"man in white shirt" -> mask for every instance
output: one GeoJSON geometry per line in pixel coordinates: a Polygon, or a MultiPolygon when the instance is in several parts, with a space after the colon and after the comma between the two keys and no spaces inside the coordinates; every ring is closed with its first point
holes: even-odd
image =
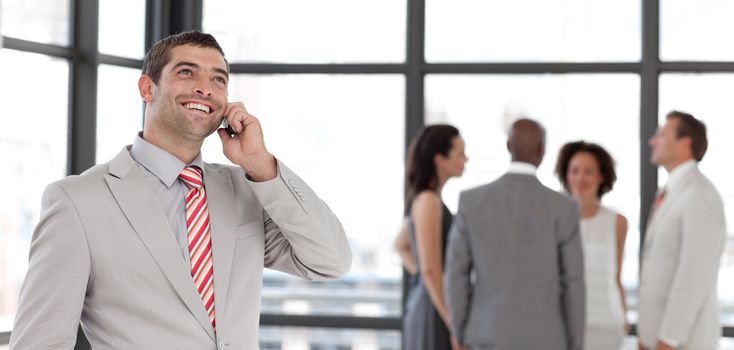
{"type": "Polygon", "coordinates": [[[671,174],[667,183],[658,193],[652,209],[646,232],[642,258],[639,304],[639,349],[717,349],[720,332],[718,298],[716,293],[719,263],[725,240],[725,219],[721,197],[713,185],[699,170],[697,164],[703,157],[707,149],[706,126],[690,114],[674,111],[668,113],[666,122],[649,141],[652,148],[651,163],[662,166],[671,174]]]}

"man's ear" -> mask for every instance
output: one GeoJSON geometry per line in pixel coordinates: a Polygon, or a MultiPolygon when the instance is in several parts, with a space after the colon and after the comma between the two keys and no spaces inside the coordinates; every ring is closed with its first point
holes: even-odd
{"type": "Polygon", "coordinates": [[[154,94],[156,86],[152,79],[146,74],[142,74],[139,79],[138,84],[139,92],[142,98],[144,103],[152,103],[154,94]]]}
{"type": "Polygon", "coordinates": [[[678,139],[682,145],[684,147],[682,147],[686,152],[686,153],[690,152],[690,155],[693,156],[692,142],[693,142],[691,137],[689,136],[683,136],[678,139]]]}

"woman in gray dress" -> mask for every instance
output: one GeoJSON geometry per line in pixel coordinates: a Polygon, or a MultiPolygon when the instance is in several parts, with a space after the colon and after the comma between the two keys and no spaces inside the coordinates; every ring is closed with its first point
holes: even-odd
{"type": "Polygon", "coordinates": [[[456,128],[450,125],[441,124],[425,127],[411,143],[406,164],[406,182],[409,189],[406,204],[406,219],[396,241],[396,248],[400,254],[405,267],[411,274],[410,287],[405,303],[405,312],[403,322],[403,335],[404,349],[436,350],[461,349],[449,330],[450,318],[445,300],[442,283],[445,251],[448,233],[453,216],[441,200],[441,190],[448,179],[462,174],[467,158],[464,153],[464,142],[456,128]]]}

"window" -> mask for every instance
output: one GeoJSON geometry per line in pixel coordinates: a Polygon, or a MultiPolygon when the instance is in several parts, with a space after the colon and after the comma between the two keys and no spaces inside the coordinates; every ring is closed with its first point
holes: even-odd
{"type": "Polygon", "coordinates": [[[609,1],[597,0],[525,0],[503,1],[467,0],[459,2],[440,0],[426,0],[426,59],[431,62],[542,62],[637,61],[640,57],[640,0],[609,1]]]}
{"type": "Polygon", "coordinates": [[[101,53],[132,58],[140,58],[144,57],[145,29],[146,0],[125,1],[107,0],[100,0],[99,5],[99,52],[101,53]]]}
{"type": "Polygon", "coordinates": [[[137,88],[137,83],[140,76],[140,69],[134,69],[100,64],[98,72],[98,88],[96,148],[96,159],[97,163],[107,162],[119,153],[123,146],[132,144],[138,131],[142,130],[143,122],[143,104],[137,88]]]}
{"type": "Polygon", "coordinates": [[[310,1],[288,0],[261,1],[251,0],[234,2],[225,0],[204,0],[204,12],[203,29],[217,38],[231,62],[345,63],[366,62],[402,62],[405,58],[406,0],[376,0],[370,1],[344,0],[314,0],[310,1]]]}
{"type": "Polygon", "coordinates": [[[12,96],[12,103],[3,100],[3,116],[0,120],[0,150],[5,168],[3,180],[13,185],[4,187],[3,198],[0,202],[0,332],[10,331],[14,320],[20,287],[27,268],[29,245],[32,233],[39,219],[42,193],[44,186],[63,177],[66,172],[67,152],[68,74],[69,68],[66,61],[44,56],[4,49],[0,51],[0,75],[5,83],[0,85],[0,96],[12,96]],[[40,85],[37,79],[28,79],[29,74],[44,77],[40,85]]]}
{"type": "Polygon", "coordinates": [[[676,0],[660,1],[660,55],[663,60],[678,61],[684,60],[701,61],[734,61],[734,46],[723,44],[730,41],[734,25],[731,20],[731,15],[734,11],[734,2],[723,0],[700,0],[696,1],[676,0]]]}
{"type": "Polygon", "coordinates": [[[70,29],[69,20],[70,0],[2,0],[2,8],[0,12],[2,28],[2,35],[15,38],[45,43],[56,44],[65,46],[69,45],[70,29]]]}
{"type": "MultiPolygon", "coordinates": [[[[386,75],[278,75],[272,76],[234,75],[230,81],[230,101],[244,101],[249,112],[260,119],[269,151],[305,180],[339,217],[349,239],[354,258],[350,273],[344,278],[331,282],[308,282],[267,269],[264,276],[262,313],[329,314],[364,316],[396,316],[400,315],[401,271],[397,255],[393,253],[392,244],[401,222],[403,209],[404,83],[402,76],[386,75]]],[[[205,143],[202,155],[206,161],[230,164],[221,152],[221,141],[213,134],[205,143]]]]}

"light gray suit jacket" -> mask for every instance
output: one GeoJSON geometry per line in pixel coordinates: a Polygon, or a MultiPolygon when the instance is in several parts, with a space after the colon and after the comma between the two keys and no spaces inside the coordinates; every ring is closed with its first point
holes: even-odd
{"type": "Polygon", "coordinates": [[[79,176],[71,176],[49,185],[44,192],[41,219],[32,237],[28,272],[21,291],[19,306],[10,343],[10,349],[73,349],[79,322],[94,349],[257,349],[263,266],[313,280],[335,278],[346,273],[351,265],[351,251],[339,220],[305,183],[284,165],[278,162],[278,175],[274,180],[258,183],[249,182],[241,168],[205,163],[204,170],[212,233],[216,322],[216,335],[193,283],[188,264],[181,255],[166,216],[141,169],[126,148],[108,164],[97,165],[79,176]]]}
{"type": "Polygon", "coordinates": [[[721,332],[719,319],[720,315],[717,294],[717,283],[720,259],[723,249],[726,235],[725,218],[722,200],[713,185],[695,166],[684,173],[674,188],[668,188],[662,205],[653,213],[647,227],[643,251],[638,311],[640,341],[645,347],[652,348],[658,339],[677,343],[679,349],[716,349],[721,332]]]}
{"type": "Polygon", "coordinates": [[[454,333],[463,344],[484,349],[569,349],[578,350],[582,349],[585,314],[585,295],[582,247],[580,243],[578,207],[574,201],[543,186],[534,176],[509,173],[492,183],[461,193],[458,211],[450,232],[446,266],[445,287],[454,333]]]}

